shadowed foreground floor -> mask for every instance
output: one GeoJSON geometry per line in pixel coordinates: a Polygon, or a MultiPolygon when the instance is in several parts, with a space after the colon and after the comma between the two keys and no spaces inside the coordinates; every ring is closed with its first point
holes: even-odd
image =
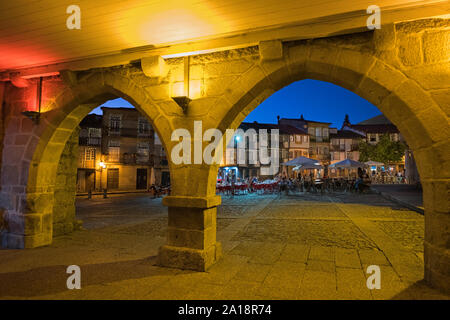
{"type": "Polygon", "coordinates": [[[294,195],[261,195],[223,196],[223,204],[218,210],[218,239],[223,245],[224,255],[221,261],[205,273],[157,267],[156,262],[157,249],[164,243],[167,224],[167,209],[161,205],[161,199],[152,199],[143,194],[114,196],[109,198],[79,199],[77,203],[77,217],[84,221],[85,230],[56,238],[51,246],[29,250],[0,250],[0,299],[449,299],[423,284],[423,242],[424,218],[418,213],[406,210],[376,194],[294,195]],[[81,290],[66,289],[66,267],[74,264],[81,267],[81,290]],[[378,265],[381,270],[381,290],[369,290],[366,285],[366,270],[368,265],[378,265]]]}

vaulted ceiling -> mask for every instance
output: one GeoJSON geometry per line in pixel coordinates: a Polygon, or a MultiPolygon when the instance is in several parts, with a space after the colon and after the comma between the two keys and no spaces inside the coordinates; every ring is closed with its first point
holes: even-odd
{"type": "MultiPolygon", "coordinates": [[[[25,67],[50,64],[125,52],[133,48],[165,48],[182,43],[224,38],[248,34],[252,32],[277,28],[307,21],[318,21],[322,18],[337,16],[357,12],[364,15],[368,6],[376,3],[382,9],[399,10],[420,6],[427,8],[436,3],[441,6],[439,11],[422,9],[420,15],[428,16],[443,12],[449,1],[436,0],[430,1],[412,0],[379,0],[375,1],[357,0],[178,0],[131,0],[127,1],[115,0],[57,0],[23,0],[7,1],[0,1],[0,71],[10,70],[25,67]],[[69,30],[66,26],[66,21],[70,14],[66,14],[66,8],[72,4],[77,4],[81,9],[81,30],[69,30]]],[[[270,37],[276,37],[276,32],[270,37]]]]}

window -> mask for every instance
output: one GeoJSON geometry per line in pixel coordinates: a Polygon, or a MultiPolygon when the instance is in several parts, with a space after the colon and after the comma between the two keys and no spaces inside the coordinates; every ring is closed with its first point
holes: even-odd
{"type": "Polygon", "coordinates": [[[120,147],[109,147],[108,152],[109,152],[109,156],[108,157],[109,161],[114,162],[118,162],[120,159],[120,147]]]}
{"type": "Polygon", "coordinates": [[[303,142],[306,143],[308,142],[308,136],[304,135],[303,138],[303,142]]]}
{"type": "Polygon", "coordinates": [[[399,139],[398,134],[396,133],[392,134],[391,135],[391,140],[394,141],[398,141],[399,139]]]}
{"type": "Polygon", "coordinates": [[[321,127],[320,129],[319,127],[315,129],[315,133],[316,137],[321,137],[322,136],[322,132],[321,127]]]}
{"type": "Polygon", "coordinates": [[[294,142],[294,136],[291,135],[290,137],[290,141],[293,142],[294,142]]]}
{"type": "Polygon", "coordinates": [[[110,115],[110,119],[109,132],[112,133],[120,133],[121,123],[121,115],[110,115]]]}
{"type": "Polygon", "coordinates": [[[329,134],[329,129],[327,128],[323,128],[323,137],[328,138],[329,134]]]}
{"type": "Polygon", "coordinates": [[[150,132],[150,125],[148,121],[144,118],[140,117],[138,120],[138,134],[141,135],[148,135],[150,132]]]}
{"type": "Polygon", "coordinates": [[[323,141],[322,140],[322,128],[317,128],[315,129],[316,139],[319,142],[323,141]]]}
{"type": "Polygon", "coordinates": [[[88,136],[91,137],[101,137],[101,129],[99,128],[88,128],[88,136]]]}
{"type": "Polygon", "coordinates": [[[138,156],[140,160],[148,160],[149,158],[149,146],[148,142],[139,142],[137,145],[137,156],[138,156]]]}
{"type": "Polygon", "coordinates": [[[86,148],[85,151],[85,159],[86,161],[90,161],[95,160],[95,150],[96,152],[95,148],[86,148]]]}
{"type": "Polygon", "coordinates": [[[369,137],[369,141],[372,142],[376,142],[377,141],[376,134],[370,134],[369,137]]]}
{"type": "Polygon", "coordinates": [[[108,146],[111,147],[120,147],[120,140],[118,140],[112,139],[108,141],[108,146]]]}
{"type": "Polygon", "coordinates": [[[300,135],[296,135],[296,142],[301,143],[301,136],[300,135]]]}

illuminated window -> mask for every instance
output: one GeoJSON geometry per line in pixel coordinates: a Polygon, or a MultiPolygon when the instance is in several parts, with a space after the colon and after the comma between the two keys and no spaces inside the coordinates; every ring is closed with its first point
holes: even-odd
{"type": "Polygon", "coordinates": [[[118,162],[120,159],[120,147],[109,147],[108,149],[109,155],[108,157],[109,161],[114,162],[118,162]]]}
{"type": "Polygon", "coordinates": [[[110,141],[109,139],[108,146],[111,147],[120,147],[120,140],[111,139],[110,141]]]}
{"type": "Polygon", "coordinates": [[[86,148],[85,151],[85,160],[88,161],[95,160],[95,148],[86,148]]]}

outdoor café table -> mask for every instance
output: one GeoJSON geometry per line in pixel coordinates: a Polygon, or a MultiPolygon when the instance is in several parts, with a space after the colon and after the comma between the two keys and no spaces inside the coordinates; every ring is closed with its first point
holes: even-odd
{"type": "Polygon", "coordinates": [[[320,188],[322,192],[323,190],[323,181],[320,179],[315,179],[314,181],[314,185],[315,191],[318,191],[319,187],[320,188]]]}
{"type": "Polygon", "coordinates": [[[216,186],[216,190],[220,193],[230,193],[232,190],[232,186],[227,184],[217,184],[216,186]]]}
{"type": "Polygon", "coordinates": [[[248,188],[248,184],[244,183],[236,183],[234,186],[235,190],[239,192],[242,191],[244,193],[246,192],[248,188]]]}

